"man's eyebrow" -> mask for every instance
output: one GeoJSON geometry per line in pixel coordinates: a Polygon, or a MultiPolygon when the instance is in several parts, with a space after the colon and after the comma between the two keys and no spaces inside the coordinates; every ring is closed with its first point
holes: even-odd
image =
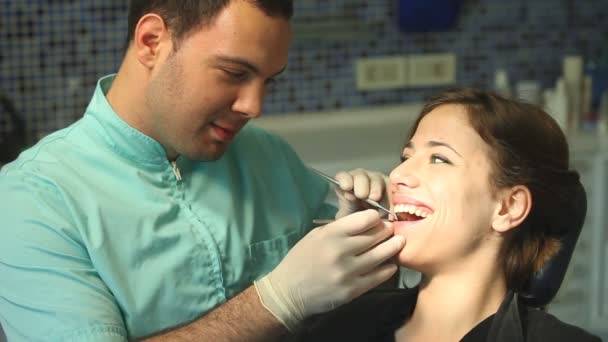
{"type": "MultiPolygon", "coordinates": [[[[441,146],[446,147],[450,149],[459,156],[462,157],[462,155],[455,150],[452,146],[446,143],[437,141],[429,141],[425,144],[430,147],[434,147],[441,146]]],[[[414,148],[414,146],[413,142],[409,141],[411,142],[406,143],[404,147],[404,149],[407,148],[414,148]]]]}
{"type": "MultiPolygon", "coordinates": [[[[253,64],[245,59],[238,57],[228,56],[224,55],[220,55],[219,54],[218,59],[225,62],[236,64],[238,64],[248,69],[252,72],[257,74],[259,73],[259,69],[253,64]]],[[[285,71],[286,67],[285,65],[283,68],[273,75],[270,77],[275,77],[285,71]]]]}

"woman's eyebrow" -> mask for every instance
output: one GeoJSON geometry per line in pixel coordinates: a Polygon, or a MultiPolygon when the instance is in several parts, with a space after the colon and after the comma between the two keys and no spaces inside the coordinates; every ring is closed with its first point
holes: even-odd
{"type": "MultiPolygon", "coordinates": [[[[462,158],[462,155],[455,150],[452,146],[446,143],[437,141],[429,141],[425,144],[430,147],[434,147],[441,146],[446,147],[450,149],[455,153],[462,158]]],[[[414,144],[411,140],[410,142],[406,143],[404,147],[404,149],[407,148],[414,149],[414,144]]]]}
{"type": "Polygon", "coordinates": [[[455,153],[462,158],[462,157],[452,146],[448,144],[443,142],[433,141],[429,141],[428,143],[427,141],[427,146],[433,147],[440,146],[446,147],[450,149],[455,153]]]}

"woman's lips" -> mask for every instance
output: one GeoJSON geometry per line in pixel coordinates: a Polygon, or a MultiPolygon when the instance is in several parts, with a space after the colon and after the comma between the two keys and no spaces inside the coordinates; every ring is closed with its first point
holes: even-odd
{"type": "Polygon", "coordinates": [[[431,207],[424,202],[403,194],[393,194],[392,200],[393,204],[391,209],[396,210],[395,206],[400,206],[402,210],[405,209],[405,214],[396,213],[402,220],[392,222],[395,230],[395,234],[400,235],[407,235],[407,231],[414,228],[433,215],[434,211],[431,207]],[[402,219],[406,217],[409,219],[402,219]],[[412,209],[413,206],[416,210],[412,209]]]}
{"type": "Polygon", "coordinates": [[[417,226],[427,219],[420,219],[422,220],[410,221],[397,221],[393,222],[393,225],[394,235],[399,235],[403,236],[407,238],[410,233],[416,230],[417,226]]]}
{"type": "Polygon", "coordinates": [[[414,220],[402,220],[391,222],[394,224],[392,225],[405,226],[410,227],[419,223],[426,220],[426,218],[420,218],[422,219],[414,220]]]}
{"type": "Polygon", "coordinates": [[[399,204],[408,205],[412,205],[417,207],[424,208],[427,213],[428,211],[431,215],[434,211],[431,207],[424,202],[421,201],[409,196],[401,194],[398,194],[394,193],[392,197],[393,207],[399,204]]]}

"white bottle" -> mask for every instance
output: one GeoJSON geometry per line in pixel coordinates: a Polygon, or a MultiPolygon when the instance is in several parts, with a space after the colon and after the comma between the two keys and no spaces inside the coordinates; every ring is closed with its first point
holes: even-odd
{"type": "Polygon", "coordinates": [[[604,90],[601,96],[598,111],[598,127],[597,131],[598,135],[604,139],[608,138],[608,90],[604,90]]]}
{"type": "Polygon", "coordinates": [[[578,130],[580,122],[582,121],[582,98],[583,76],[583,60],[581,56],[566,56],[563,60],[563,76],[565,84],[569,107],[569,116],[568,118],[569,130],[574,131],[578,130]]]}
{"type": "Polygon", "coordinates": [[[503,69],[498,69],[495,74],[494,84],[494,88],[496,92],[504,97],[509,98],[512,96],[512,92],[507,72],[503,69]]]}
{"type": "Polygon", "coordinates": [[[556,84],[555,90],[551,91],[545,92],[545,106],[547,111],[554,119],[566,134],[569,130],[568,120],[569,116],[569,109],[568,96],[564,79],[560,77],[556,84]]]}

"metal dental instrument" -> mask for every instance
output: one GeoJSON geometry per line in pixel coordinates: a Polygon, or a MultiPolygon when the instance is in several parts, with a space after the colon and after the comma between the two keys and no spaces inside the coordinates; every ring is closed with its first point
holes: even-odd
{"type": "MultiPolygon", "coordinates": [[[[397,215],[381,205],[377,202],[368,198],[369,199],[363,199],[361,200],[369,204],[373,207],[380,210],[384,211],[390,215],[392,215],[395,220],[399,220],[398,219],[397,215]]],[[[322,172],[313,168],[310,168],[327,181],[339,187],[340,183],[337,180],[322,172]]],[[[322,220],[316,220],[319,222],[322,220]]],[[[318,222],[312,221],[316,223],[318,222]]]]}
{"type": "MultiPolygon", "coordinates": [[[[325,225],[333,222],[337,220],[333,219],[314,219],[313,218],[312,223],[315,224],[325,225]]],[[[385,220],[381,220],[385,222],[389,222],[391,221],[385,220]]]]}

